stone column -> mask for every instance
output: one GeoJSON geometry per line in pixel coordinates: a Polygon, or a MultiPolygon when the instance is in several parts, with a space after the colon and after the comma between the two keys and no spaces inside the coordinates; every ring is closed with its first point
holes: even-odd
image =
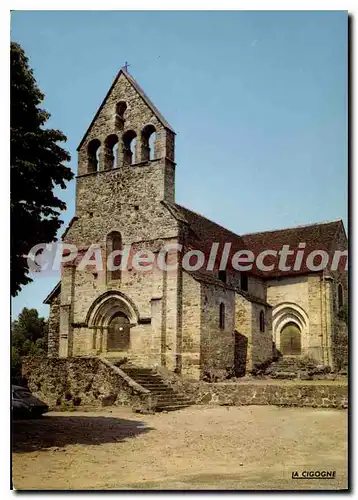
{"type": "MultiPolygon", "coordinates": [[[[164,272],[164,282],[165,312],[165,355],[166,365],[168,369],[174,371],[177,367],[177,353],[178,315],[178,270],[169,270],[164,272]]],[[[168,261],[169,266],[174,265],[178,257],[176,252],[168,252],[168,261]]]]}
{"type": "Polygon", "coordinates": [[[67,357],[72,356],[73,346],[73,329],[72,325],[73,319],[74,283],[75,273],[76,269],[74,265],[67,265],[62,267],[61,291],[60,306],[59,353],[59,357],[67,357]]]}

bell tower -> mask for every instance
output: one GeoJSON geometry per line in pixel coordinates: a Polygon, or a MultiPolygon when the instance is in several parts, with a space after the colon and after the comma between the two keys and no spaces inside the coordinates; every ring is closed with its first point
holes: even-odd
{"type": "MultiPolygon", "coordinates": [[[[78,147],[78,166],[76,208],[76,214],[80,216],[83,208],[87,204],[86,200],[93,197],[93,189],[98,196],[98,184],[111,183],[115,189],[111,191],[118,203],[139,202],[148,195],[157,202],[163,200],[174,202],[175,178],[175,132],[130,74],[123,67],[115,79],[78,147]]],[[[97,202],[93,200],[93,209],[96,210],[97,202]]]]}

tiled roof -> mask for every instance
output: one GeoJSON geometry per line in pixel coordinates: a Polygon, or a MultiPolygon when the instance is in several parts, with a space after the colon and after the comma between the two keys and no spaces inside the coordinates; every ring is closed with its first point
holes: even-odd
{"type": "MultiPolygon", "coordinates": [[[[187,225],[189,232],[188,246],[202,250],[208,257],[213,241],[220,244],[218,254],[219,260],[225,243],[231,243],[229,263],[233,254],[239,250],[249,250],[253,252],[255,257],[264,250],[281,250],[284,245],[289,245],[291,250],[297,251],[298,243],[307,243],[303,255],[303,264],[306,260],[305,257],[314,250],[323,250],[332,256],[332,245],[339,231],[344,229],[343,222],[339,220],[294,227],[285,229],[246,234],[241,236],[234,233],[214,222],[186,208],[174,203],[163,202],[177,219],[187,225]]],[[[297,271],[280,271],[276,265],[273,271],[262,271],[253,266],[251,273],[267,278],[310,273],[309,269],[304,265],[297,271]]],[[[297,253],[287,258],[287,265],[292,267],[297,253]]],[[[263,263],[268,267],[272,262],[273,256],[266,256],[263,263]]]]}
{"type": "Polygon", "coordinates": [[[164,201],[163,203],[166,205],[173,215],[178,220],[186,224],[189,229],[189,245],[193,245],[195,249],[200,249],[206,252],[209,251],[213,242],[218,242],[222,247],[226,242],[230,242],[234,251],[245,249],[246,245],[242,237],[225,228],[205,217],[182,206],[175,203],[171,203],[164,201]]]}
{"type": "MultiPolygon", "coordinates": [[[[340,230],[344,230],[343,222],[340,220],[331,221],[300,226],[285,229],[246,234],[242,236],[246,246],[257,256],[261,252],[265,250],[275,250],[279,251],[285,245],[289,245],[291,249],[295,251],[293,255],[287,257],[287,266],[293,267],[296,257],[296,252],[300,243],[305,243],[303,258],[303,264],[299,270],[283,271],[276,269],[271,272],[263,272],[256,269],[257,274],[261,274],[264,277],[275,277],[300,274],[305,274],[311,272],[305,265],[307,255],[313,251],[320,250],[327,252],[331,258],[333,245],[340,230]]],[[[267,256],[265,259],[265,265],[270,265],[270,261],[273,257],[267,256]]]]}

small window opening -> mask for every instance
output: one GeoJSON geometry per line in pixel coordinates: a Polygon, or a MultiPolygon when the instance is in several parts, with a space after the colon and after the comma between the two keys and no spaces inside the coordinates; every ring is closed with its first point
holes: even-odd
{"type": "Polygon", "coordinates": [[[115,126],[118,128],[122,128],[125,120],[124,118],[124,114],[127,108],[127,106],[125,102],[121,101],[122,102],[117,103],[116,107],[115,122],[115,126]]]}
{"type": "Polygon", "coordinates": [[[337,292],[338,300],[338,309],[341,309],[343,307],[344,303],[343,288],[341,283],[340,285],[339,283],[337,292]]]}
{"type": "Polygon", "coordinates": [[[224,303],[220,303],[219,314],[219,325],[221,329],[224,329],[225,327],[225,305],[224,303]]]}
{"type": "Polygon", "coordinates": [[[225,270],[219,270],[218,273],[218,279],[224,283],[228,282],[227,281],[227,275],[225,270]]]}
{"type": "MultiPolygon", "coordinates": [[[[121,250],[122,244],[121,233],[114,231],[107,235],[107,256],[106,258],[108,262],[108,258],[113,252],[121,250]]],[[[109,263],[114,266],[110,269],[107,265],[107,281],[117,280],[121,280],[121,269],[113,269],[113,267],[121,265],[121,255],[120,254],[116,255],[112,255],[109,263]]]]}
{"type": "Polygon", "coordinates": [[[248,291],[248,275],[245,273],[241,273],[240,280],[241,290],[244,291],[248,291]]]}
{"type": "Polygon", "coordinates": [[[265,316],[264,311],[260,311],[259,324],[260,322],[260,332],[264,332],[265,330],[265,316]]]}

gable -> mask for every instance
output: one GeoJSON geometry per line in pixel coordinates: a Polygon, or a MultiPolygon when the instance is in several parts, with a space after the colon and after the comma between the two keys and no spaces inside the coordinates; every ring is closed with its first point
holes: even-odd
{"type": "MultiPolygon", "coordinates": [[[[138,107],[138,112],[142,112],[147,107],[146,122],[161,125],[175,134],[173,129],[131,75],[122,68],[121,68],[96,113],[91,123],[77,148],[78,152],[89,137],[101,135],[96,128],[96,123],[100,120],[101,132],[105,129],[106,122],[111,120],[111,115],[116,104],[121,101],[125,101],[130,110],[135,112],[138,107]]],[[[126,128],[131,128],[130,120],[126,128]]],[[[109,126],[108,132],[111,130],[109,126]]]]}

